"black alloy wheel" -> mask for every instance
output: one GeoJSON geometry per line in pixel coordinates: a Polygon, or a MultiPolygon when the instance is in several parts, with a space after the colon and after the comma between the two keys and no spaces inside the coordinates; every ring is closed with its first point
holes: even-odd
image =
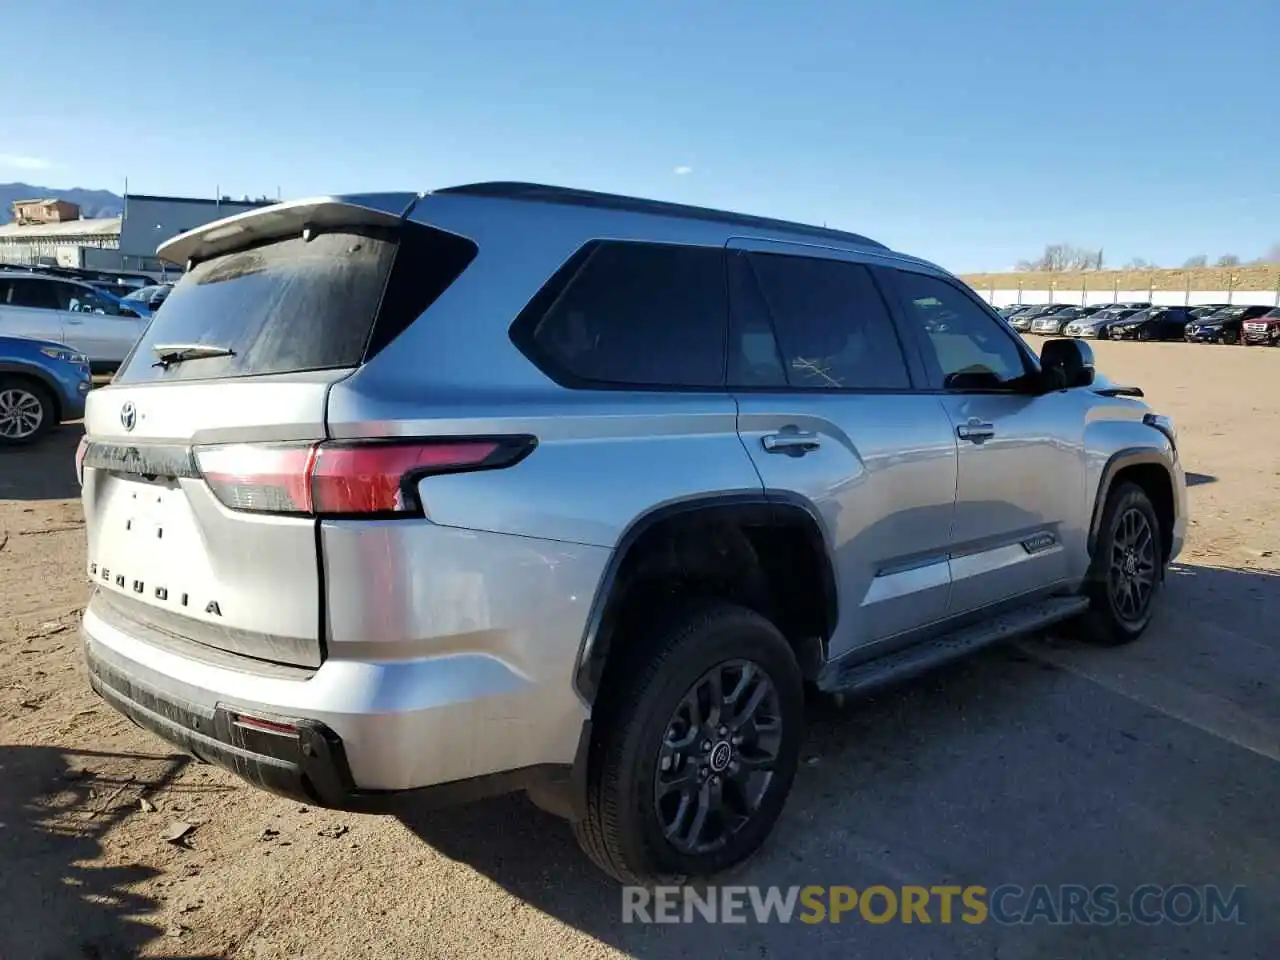
{"type": "Polygon", "coordinates": [[[1123,622],[1136,623],[1144,620],[1149,611],[1158,576],[1157,561],[1157,545],[1155,533],[1144,512],[1136,507],[1130,507],[1117,517],[1111,544],[1110,567],[1108,573],[1108,595],[1115,613],[1123,622]]]}
{"type": "Polygon", "coordinates": [[[741,659],[724,662],[707,671],[684,695],[672,717],[660,748],[654,786],[654,805],[666,840],[682,854],[697,855],[713,852],[727,845],[757,812],[775,774],[782,742],[782,717],[774,682],[761,665],[741,659]]]}

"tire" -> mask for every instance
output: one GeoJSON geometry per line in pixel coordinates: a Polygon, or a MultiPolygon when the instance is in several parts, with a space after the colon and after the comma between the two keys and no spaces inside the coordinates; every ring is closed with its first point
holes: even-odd
{"type": "Polygon", "coordinates": [[[21,445],[33,442],[48,433],[57,423],[56,406],[48,390],[39,382],[26,377],[0,377],[0,447],[21,445]]]}
{"type": "Polygon", "coordinates": [[[1237,345],[1239,342],[1239,336],[1234,332],[1229,331],[1222,333],[1221,342],[1226,345],[1237,345]]]}
{"type": "Polygon", "coordinates": [[[804,719],[803,680],[792,648],[772,623],[748,609],[721,601],[697,601],[679,606],[642,628],[627,649],[643,652],[618,663],[596,703],[602,705],[588,762],[586,816],[572,826],[582,850],[606,873],[623,884],[684,883],[688,878],[711,876],[747,860],[761,847],[780,815],[796,773],[804,719]],[[699,707],[696,717],[689,708],[690,698],[709,692],[710,676],[718,677],[722,691],[738,690],[737,698],[724,704],[729,710],[745,713],[767,680],[770,686],[748,721],[720,723],[724,716],[699,707]],[[733,831],[716,829],[727,823],[719,814],[704,813],[700,831],[693,829],[703,802],[722,796],[731,815],[749,809],[740,780],[755,794],[755,809],[739,819],[733,831]],[[682,826],[672,841],[664,831],[664,824],[682,826]],[[743,682],[747,667],[755,668],[754,681],[743,682]],[[752,767],[763,762],[771,764],[769,771],[752,767]],[[716,719],[711,726],[689,722],[716,719]]]}
{"type": "Polygon", "coordinates": [[[1146,493],[1136,484],[1124,482],[1109,493],[1087,579],[1086,592],[1092,604],[1077,623],[1079,638],[1098,645],[1117,646],[1134,641],[1145,631],[1151,620],[1164,579],[1161,532],[1159,519],[1146,493]],[[1145,594],[1135,588],[1127,595],[1136,602],[1130,607],[1120,580],[1142,581],[1144,572],[1149,582],[1145,594]],[[1126,542],[1131,536],[1137,541],[1132,552],[1126,542]],[[1144,522],[1148,535],[1144,540],[1140,531],[1144,522]]]}

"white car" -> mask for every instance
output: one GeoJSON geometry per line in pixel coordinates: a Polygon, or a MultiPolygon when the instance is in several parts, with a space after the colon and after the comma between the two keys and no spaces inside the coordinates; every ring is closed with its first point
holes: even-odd
{"type": "Polygon", "coordinates": [[[119,300],[86,283],[64,278],[16,270],[0,272],[0,335],[18,336],[59,342],[88,357],[94,371],[110,371],[120,364],[148,325],[150,318],[121,305],[119,300]]]}

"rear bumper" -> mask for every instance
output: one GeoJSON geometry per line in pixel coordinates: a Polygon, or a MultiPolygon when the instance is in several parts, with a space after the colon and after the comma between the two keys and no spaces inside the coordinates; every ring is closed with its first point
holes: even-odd
{"type": "MultiPolygon", "coordinates": [[[[432,537],[480,543],[507,590],[484,597],[454,569],[469,566],[462,550],[447,551],[420,574],[414,588],[382,595],[381,616],[365,618],[346,590],[344,602],[330,605],[345,615],[330,619],[329,656],[316,668],[273,664],[203,645],[135,619],[101,592],[91,600],[82,624],[83,649],[93,688],[120,712],[185,752],[228,769],[261,788],[308,802],[337,808],[380,808],[404,794],[446,803],[562,781],[577,759],[590,711],[571,683],[586,607],[608,551],[560,546],[561,562],[537,578],[525,563],[523,580],[512,579],[499,547],[505,544],[516,561],[529,551],[529,539],[434,529],[432,537]],[[391,604],[398,596],[424,605],[424,611],[395,612],[391,604]],[[525,582],[546,588],[540,605],[517,589],[525,582]],[[434,631],[411,641],[413,627],[434,631]]],[[[354,583],[330,552],[335,581],[354,583]]]]}
{"type": "Polygon", "coordinates": [[[567,762],[543,762],[405,789],[368,789],[358,786],[343,738],[328,725],[308,717],[255,710],[250,712],[221,702],[213,706],[188,700],[171,690],[163,690],[133,675],[82,627],[85,658],[92,689],[110,705],[140,727],[199,760],[228,770],[256,787],[287,798],[327,808],[367,812],[393,812],[408,802],[416,809],[454,805],[496,795],[524,790],[563,806],[558,812],[573,816],[573,800],[565,799],[580,793],[591,729],[589,719],[581,720],[567,762]]]}
{"type": "Polygon", "coordinates": [[[219,705],[211,710],[140,683],[108,663],[87,634],[84,639],[91,688],[131,721],[198,759],[229,769],[256,786],[287,797],[331,807],[347,807],[359,801],[341,739],[323,724],[301,718],[263,717],[294,728],[293,734],[271,732],[238,724],[235,712],[219,705]]]}

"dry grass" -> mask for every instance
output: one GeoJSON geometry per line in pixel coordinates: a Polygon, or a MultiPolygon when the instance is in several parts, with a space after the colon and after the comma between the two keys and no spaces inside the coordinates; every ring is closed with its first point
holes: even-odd
{"type": "Polygon", "coordinates": [[[1143,290],[1183,290],[1224,291],[1229,289],[1247,291],[1268,291],[1280,289],[1280,263],[1226,268],[1119,270],[1050,273],[1044,272],[1021,272],[969,274],[962,276],[966,283],[978,290],[1015,290],[1021,282],[1023,290],[1047,290],[1054,281],[1058,290],[1126,291],[1143,290]]]}

